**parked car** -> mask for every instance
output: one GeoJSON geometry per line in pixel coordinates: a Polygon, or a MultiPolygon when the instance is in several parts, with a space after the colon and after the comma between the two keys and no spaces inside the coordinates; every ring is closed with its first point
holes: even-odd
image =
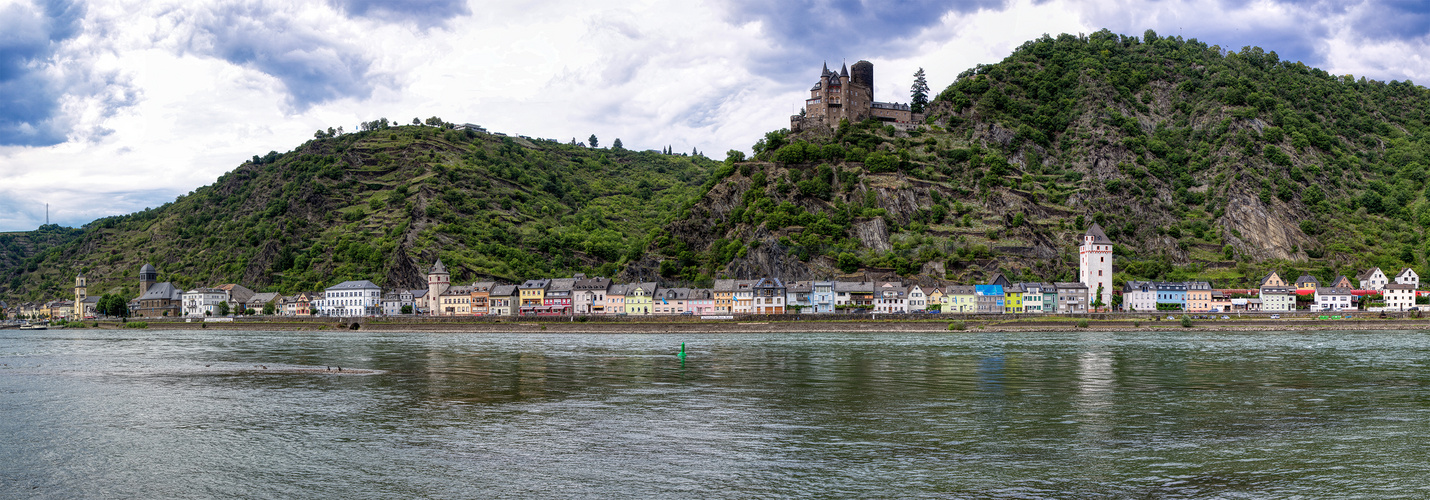
{"type": "Polygon", "coordinates": [[[1280,315],[1278,314],[1274,314],[1270,316],[1270,319],[1280,319],[1280,315]]]}

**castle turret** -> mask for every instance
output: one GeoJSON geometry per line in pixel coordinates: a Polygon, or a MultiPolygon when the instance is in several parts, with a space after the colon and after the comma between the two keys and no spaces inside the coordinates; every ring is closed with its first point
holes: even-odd
{"type": "MultiPolygon", "coordinates": [[[[874,72],[872,63],[865,60],[860,60],[851,67],[851,82],[856,85],[868,87],[872,93],[874,85],[874,72]]],[[[872,99],[872,95],[869,97],[872,99]]]]}
{"type": "Polygon", "coordinates": [[[1083,237],[1079,250],[1079,259],[1080,267],[1079,274],[1080,282],[1088,287],[1088,294],[1089,306],[1101,299],[1101,308],[1110,308],[1112,304],[1113,244],[1097,223],[1093,223],[1083,237]]]}

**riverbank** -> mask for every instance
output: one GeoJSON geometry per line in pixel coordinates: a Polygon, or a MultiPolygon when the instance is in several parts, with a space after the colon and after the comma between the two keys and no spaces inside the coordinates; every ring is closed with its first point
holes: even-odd
{"type": "MultiPolygon", "coordinates": [[[[528,321],[450,320],[371,318],[362,319],[324,318],[306,320],[249,318],[231,322],[146,321],[146,330],[165,330],[324,331],[356,330],[386,332],[477,333],[580,333],[601,334],[624,333],[658,334],[663,333],[851,333],[960,331],[995,332],[1067,331],[1081,329],[1106,331],[1197,331],[1430,330],[1430,320],[1419,318],[1392,318],[1318,319],[1314,316],[1280,319],[1261,317],[1192,320],[1190,326],[1183,326],[1179,320],[1151,319],[1147,316],[1107,318],[1102,319],[1039,316],[1002,319],[925,318],[756,321],[679,319],[627,321],[578,321],[574,318],[543,318],[528,321]]],[[[128,329],[124,323],[113,321],[87,321],[86,329],[128,329]]]]}

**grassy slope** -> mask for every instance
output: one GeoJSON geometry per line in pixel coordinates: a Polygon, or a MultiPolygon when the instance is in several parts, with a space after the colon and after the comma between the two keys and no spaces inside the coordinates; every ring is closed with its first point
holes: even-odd
{"type": "Polygon", "coordinates": [[[672,220],[701,190],[713,162],[702,158],[616,150],[595,150],[545,141],[406,126],[310,141],[294,150],[246,163],[214,182],[157,209],[94,221],[73,239],[7,267],[1,293],[11,300],[65,296],[75,273],[83,270],[90,276],[91,293],[113,291],[133,294],[138,267],[148,261],[158,266],[162,279],[188,287],[228,282],[285,292],[320,288],[346,279],[370,279],[389,286],[421,287],[426,268],[439,255],[452,271],[454,280],[505,279],[587,272],[613,276],[630,256],[640,254],[650,231],[672,220]]]}

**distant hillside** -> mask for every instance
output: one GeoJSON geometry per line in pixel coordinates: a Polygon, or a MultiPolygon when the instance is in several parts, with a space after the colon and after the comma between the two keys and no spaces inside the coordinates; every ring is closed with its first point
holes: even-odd
{"type": "Polygon", "coordinates": [[[213,183],[160,207],[133,214],[102,219],[55,240],[57,228],[0,236],[0,296],[13,300],[67,296],[76,272],[88,274],[92,293],[114,290],[134,294],[139,266],[150,261],[161,271],[160,279],[188,287],[236,281],[254,288],[288,292],[316,289],[347,279],[369,279],[391,287],[425,287],[423,273],[439,255],[458,281],[492,278],[515,281],[526,277],[584,272],[613,276],[628,259],[639,258],[647,243],[648,233],[671,221],[700,193],[715,163],[704,158],[610,149],[591,149],[544,140],[417,126],[401,126],[313,140],[285,154],[272,153],[245,163],[213,183]]]}
{"type": "Polygon", "coordinates": [[[771,132],[756,145],[753,161],[731,164],[717,174],[722,180],[691,209],[691,217],[672,222],[653,241],[652,256],[639,265],[686,278],[771,274],[800,278],[849,273],[971,281],[997,271],[1033,279],[1072,279],[1076,273],[1075,242],[1088,223],[1098,220],[1117,243],[1118,278],[1212,279],[1225,286],[1250,285],[1271,268],[1293,276],[1309,270],[1327,279],[1375,264],[1391,272],[1407,265],[1424,267],[1430,209],[1426,193],[1430,92],[1408,82],[1385,83],[1332,75],[1251,46],[1233,53],[1189,39],[1123,36],[1104,31],[1084,37],[1065,35],[1029,41],[1000,63],[969,69],[931,102],[928,131],[903,133],[873,121],[799,133],[771,132]]]}

